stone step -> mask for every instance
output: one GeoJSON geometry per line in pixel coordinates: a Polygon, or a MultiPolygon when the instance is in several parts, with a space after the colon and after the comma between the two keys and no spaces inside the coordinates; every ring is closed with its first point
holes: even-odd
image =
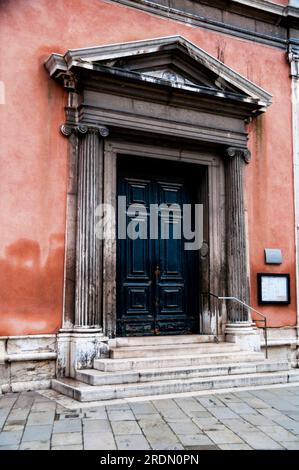
{"type": "Polygon", "coordinates": [[[299,383],[299,371],[293,370],[288,371],[230,375],[211,377],[200,377],[188,379],[156,381],[142,383],[99,386],[88,385],[77,380],[71,379],[52,380],[52,388],[56,391],[82,402],[97,401],[136,397],[141,397],[170,394],[207,390],[211,390],[242,387],[289,383],[299,383]]]}
{"type": "Polygon", "coordinates": [[[233,343],[223,342],[225,343],[185,344],[164,344],[123,347],[112,347],[110,350],[110,358],[115,359],[146,357],[152,357],[150,358],[174,355],[176,356],[190,354],[203,354],[230,351],[240,351],[239,347],[233,343]]]}
{"type": "MultiPolygon", "coordinates": [[[[125,347],[142,346],[159,345],[170,344],[172,345],[180,343],[180,344],[205,343],[215,343],[215,335],[199,335],[194,334],[190,335],[176,335],[154,336],[130,337],[118,337],[114,339],[109,341],[109,345],[116,347],[125,347]]],[[[216,342],[220,342],[224,341],[224,336],[218,336],[216,342]]]]}
{"type": "Polygon", "coordinates": [[[261,372],[273,372],[289,370],[290,367],[288,361],[272,362],[270,360],[257,363],[252,362],[240,363],[229,363],[221,365],[203,365],[191,367],[162,368],[132,371],[114,372],[104,372],[92,369],[76,371],[76,379],[94,386],[115,384],[136,383],[163,380],[184,379],[188,378],[231,375],[238,374],[247,374],[261,372]]]}
{"type": "Polygon", "coordinates": [[[134,371],[138,370],[166,368],[189,367],[201,365],[207,365],[214,364],[221,365],[229,362],[233,363],[248,362],[259,362],[264,360],[264,354],[260,352],[236,351],[229,352],[225,352],[202,354],[182,355],[178,356],[174,355],[170,356],[165,356],[150,358],[143,358],[111,359],[94,359],[94,369],[106,372],[129,371],[134,371]]]}

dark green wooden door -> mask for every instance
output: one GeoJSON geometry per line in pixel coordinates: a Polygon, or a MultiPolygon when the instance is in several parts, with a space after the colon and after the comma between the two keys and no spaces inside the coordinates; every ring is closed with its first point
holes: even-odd
{"type": "Polygon", "coordinates": [[[117,334],[123,336],[164,334],[184,334],[198,331],[199,302],[198,297],[199,286],[198,265],[198,252],[184,250],[185,240],[177,235],[181,226],[183,204],[196,202],[196,192],[192,177],[187,170],[169,163],[165,164],[161,163],[155,164],[154,160],[122,159],[118,167],[118,196],[126,196],[126,210],[122,213],[127,226],[134,224],[140,236],[134,239],[130,235],[123,239],[118,238],[117,261],[117,334]],[[151,231],[150,217],[156,214],[157,223],[151,231]],[[163,217],[163,212],[170,204],[174,210],[169,212],[167,217],[163,217]],[[137,213],[134,208],[140,205],[144,208],[137,213]],[[133,169],[137,162],[142,171],[133,169]]]}

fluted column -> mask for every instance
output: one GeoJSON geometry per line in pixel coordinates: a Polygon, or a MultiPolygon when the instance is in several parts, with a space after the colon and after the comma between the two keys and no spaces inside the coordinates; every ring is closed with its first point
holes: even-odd
{"type": "Polygon", "coordinates": [[[96,237],[96,209],[102,201],[102,189],[103,154],[101,136],[107,136],[108,130],[104,128],[81,126],[79,130],[81,137],[79,143],[78,182],[77,232],[76,243],[76,278],[75,311],[75,328],[99,328],[102,321],[101,315],[102,311],[102,242],[96,237]]]}
{"type": "Polygon", "coordinates": [[[102,245],[102,240],[96,237],[96,227],[97,221],[96,214],[98,205],[103,202],[103,138],[108,136],[109,132],[106,126],[78,124],[70,120],[60,128],[62,134],[68,137],[75,133],[76,138],[70,141],[71,151],[75,156],[75,164],[70,170],[76,182],[73,189],[76,195],[76,200],[77,211],[72,210],[71,226],[75,229],[76,243],[71,245],[75,255],[69,252],[65,262],[70,264],[70,270],[74,272],[75,290],[72,303],[74,312],[74,320],[73,327],[61,330],[58,340],[58,353],[57,368],[59,376],[67,376],[76,377],[76,370],[92,367],[94,359],[104,354],[107,348],[105,336],[102,331],[102,278],[103,274],[102,245]]]}
{"type": "MultiPolygon", "coordinates": [[[[244,190],[243,175],[245,162],[249,162],[250,154],[249,150],[230,147],[226,150],[225,165],[226,203],[226,217],[227,243],[226,247],[227,265],[227,295],[236,297],[248,304],[249,298],[249,288],[247,272],[245,223],[244,198],[244,190]]],[[[228,322],[230,323],[250,321],[250,315],[247,309],[232,301],[228,301],[227,305],[228,313],[228,322]]]]}
{"type": "Polygon", "coordinates": [[[292,80],[292,106],[293,148],[293,158],[295,198],[295,222],[296,244],[296,266],[297,288],[297,328],[299,324],[299,46],[297,42],[293,41],[295,43],[289,45],[289,54],[288,56],[290,64],[290,73],[292,80]]]}

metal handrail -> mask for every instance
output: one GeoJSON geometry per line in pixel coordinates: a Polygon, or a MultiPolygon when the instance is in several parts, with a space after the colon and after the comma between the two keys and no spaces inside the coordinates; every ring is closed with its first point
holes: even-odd
{"type": "MultiPolygon", "coordinates": [[[[232,296],[228,297],[229,296],[218,296],[210,292],[201,292],[201,298],[205,295],[207,295],[215,298],[219,300],[224,301],[229,300],[234,301],[240,304],[259,315],[259,316],[263,318],[254,320],[256,322],[264,322],[263,330],[265,343],[265,357],[268,358],[268,341],[267,324],[267,320],[266,316],[254,308],[236,297],[232,296]]],[[[216,333],[218,336],[218,314],[217,317],[217,328],[216,333]]]]}

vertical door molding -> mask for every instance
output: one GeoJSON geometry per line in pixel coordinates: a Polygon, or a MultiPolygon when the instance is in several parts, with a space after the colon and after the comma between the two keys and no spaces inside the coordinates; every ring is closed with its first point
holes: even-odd
{"type": "Polygon", "coordinates": [[[117,197],[117,155],[110,143],[106,143],[104,153],[104,173],[103,192],[104,202],[112,207],[114,212],[107,214],[107,220],[108,224],[105,231],[107,235],[103,241],[103,328],[106,335],[110,338],[115,337],[116,333],[116,248],[117,244],[116,235],[117,230],[116,223],[117,197]]]}
{"type": "MultiPolygon", "coordinates": [[[[208,164],[208,220],[209,228],[208,232],[209,246],[209,274],[206,285],[202,286],[202,291],[211,292],[219,296],[226,295],[226,281],[225,270],[226,246],[225,229],[226,225],[225,208],[225,171],[223,158],[217,157],[213,157],[208,164]]],[[[203,319],[203,333],[216,335],[217,330],[222,335],[226,324],[226,306],[224,303],[220,304],[216,299],[212,298],[204,297],[203,302],[202,321],[203,319]]]]}

